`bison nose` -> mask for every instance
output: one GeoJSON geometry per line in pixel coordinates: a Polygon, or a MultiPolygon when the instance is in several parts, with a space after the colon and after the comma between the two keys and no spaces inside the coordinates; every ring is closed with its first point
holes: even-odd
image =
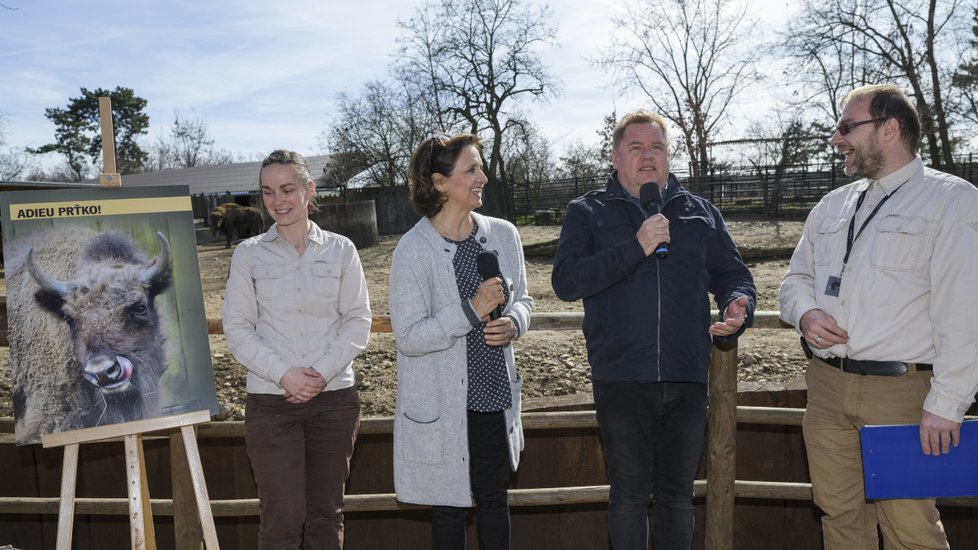
{"type": "Polygon", "coordinates": [[[89,359],[85,366],[83,375],[89,382],[104,389],[114,389],[128,382],[132,375],[132,363],[123,356],[115,356],[100,354],[89,359]]]}

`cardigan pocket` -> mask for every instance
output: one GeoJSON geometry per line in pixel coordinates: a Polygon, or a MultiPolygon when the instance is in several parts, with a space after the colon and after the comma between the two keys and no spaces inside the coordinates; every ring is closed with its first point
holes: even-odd
{"type": "Polygon", "coordinates": [[[440,464],[444,462],[443,450],[442,423],[439,416],[433,420],[424,421],[413,418],[405,412],[401,414],[404,419],[402,426],[399,449],[400,458],[408,461],[426,464],[440,464]]]}

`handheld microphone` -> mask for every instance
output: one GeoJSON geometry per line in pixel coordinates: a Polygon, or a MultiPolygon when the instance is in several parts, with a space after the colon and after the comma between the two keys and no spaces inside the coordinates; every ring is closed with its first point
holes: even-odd
{"type": "MultiPolygon", "coordinates": [[[[661,192],[657,183],[653,182],[644,183],[640,188],[640,202],[653,214],[657,214],[661,212],[661,192]]],[[[659,243],[655,248],[654,253],[657,258],[664,259],[668,257],[668,250],[665,243],[659,243]]]]}
{"type": "MultiPolygon", "coordinates": [[[[497,255],[494,252],[485,251],[478,253],[477,260],[477,269],[483,281],[487,280],[494,277],[502,277],[499,266],[497,255]]],[[[498,305],[494,310],[489,313],[490,320],[495,320],[500,318],[502,314],[502,305],[498,305]]]]}

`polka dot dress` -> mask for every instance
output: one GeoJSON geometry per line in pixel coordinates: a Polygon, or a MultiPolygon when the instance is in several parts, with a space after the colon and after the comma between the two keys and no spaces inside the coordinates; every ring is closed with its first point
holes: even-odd
{"type": "MultiPolygon", "coordinates": [[[[502,347],[489,346],[485,342],[484,335],[485,323],[481,323],[466,334],[467,352],[467,367],[469,382],[468,386],[467,407],[470,411],[483,412],[496,412],[512,407],[512,394],[502,347]]],[[[477,268],[477,255],[485,249],[474,239],[478,228],[474,226],[471,234],[463,241],[446,240],[456,245],[457,249],[453,261],[459,293],[463,300],[471,300],[475,295],[482,281],[477,268]]],[[[505,299],[509,301],[509,291],[504,284],[505,299]]]]}

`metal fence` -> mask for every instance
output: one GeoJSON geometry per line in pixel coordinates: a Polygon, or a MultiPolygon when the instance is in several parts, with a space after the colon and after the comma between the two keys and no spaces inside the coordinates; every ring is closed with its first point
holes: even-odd
{"type": "MultiPolygon", "coordinates": [[[[718,167],[698,177],[691,177],[692,171],[689,166],[673,166],[673,172],[689,190],[707,199],[726,214],[737,213],[777,216],[804,215],[828,192],[855,180],[845,175],[842,162],[784,166],[736,166],[718,167]]],[[[491,181],[480,212],[507,219],[515,223],[530,223],[538,211],[551,211],[558,224],[569,201],[592,190],[604,188],[607,181],[607,173],[578,177],[516,182],[505,185],[491,181]]],[[[329,200],[346,201],[375,200],[379,235],[403,234],[421,217],[414,212],[410,203],[407,186],[345,190],[329,200]]],[[[243,203],[258,204],[261,198],[256,193],[248,196],[233,197],[228,194],[194,196],[195,217],[203,217],[218,203],[233,200],[243,203]]],[[[955,167],[941,169],[978,184],[978,160],[972,154],[955,158],[955,167]]]]}
{"type": "MultiPolygon", "coordinates": [[[[673,167],[673,172],[689,190],[709,200],[726,214],[732,212],[780,216],[794,213],[805,214],[828,192],[857,179],[845,175],[842,163],[782,166],[733,166],[713,169],[710,173],[695,178],[689,177],[692,172],[688,167],[673,167]]],[[[511,221],[529,221],[538,210],[562,211],[571,200],[592,190],[604,188],[607,181],[607,174],[589,176],[514,183],[511,187],[511,221]]],[[[974,184],[978,183],[978,163],[972,154],[955,158],[955,167],[941,170],[956,175],[974,184]]],[[[501,215],[496,212],[486,212],[492,215],[501,215]]]]}

